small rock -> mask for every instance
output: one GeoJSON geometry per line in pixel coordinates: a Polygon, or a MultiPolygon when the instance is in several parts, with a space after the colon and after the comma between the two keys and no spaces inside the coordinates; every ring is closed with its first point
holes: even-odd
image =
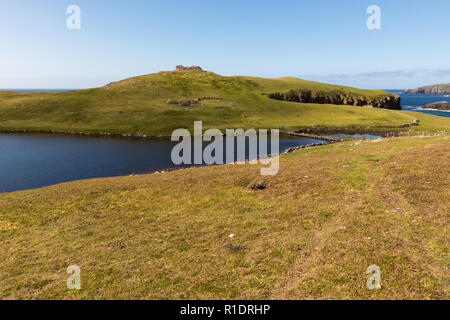
{"type": "Polygon", "coordinates": [[[250,186],[251,189],[256,191],[257,190],[265,190],[267,187],[267,183],[264,181],[260,181],[258,182],[252,183],[250,186]]]}

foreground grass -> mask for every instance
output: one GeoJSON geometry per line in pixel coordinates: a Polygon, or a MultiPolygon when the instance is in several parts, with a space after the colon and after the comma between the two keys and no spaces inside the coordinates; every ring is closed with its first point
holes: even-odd
{"type": "Polygon", "coordinates": [[[430,137],[407,137],[358,142],[348,142],[298,151],[282,157],[280,172],[277,176],[261,178],[257,165],[231,165],[182,170],[157,174],[80,181],[34,190],[0,195],[0,298],[129,299],[350,299],[449,299],[449,237],[448,228],[450,200],[449,176],[450,145],[449,134],[430,137]],[[82,269],[82,290],[75,292],[66,290],[66,268],[74,263],[82,269]],[[382,270],[382,290],[369,291],[366,286],[366,267],[377,264],[382,270]],[[248,186],[263,180],[269,185],[266,190],[254,191],[248,186]],[[229,234],[237,235],[231,241],[229,234]]]}
{"type": "Polygon", "coordinates": [[[159,136],[170,136],[173,130],[179,128],[192,128],[194,120],[203,120],[205,128],[268,128],[295,129],[316,126],[366,126],[399,125],[411,122],[410,118],[388,110],[363,107],[295,103],[272,100],[262,93],[285,92],[292,90],[311,90],[317,93],[339,93],[375,97],[389,94],[380,90],[363,90],[341,86],[331,85],[291,78],[268,79],[252,77],[224,77],[211,72],[180,71],[176,72],[162,72],[128,79],[100,88],[70,92],[48,93],[26,93],[0,92],[0,130],[31,130],[76,132],[133,134],[159,136]],[[190,109],[166,104],[167,99],[194,99],[203,96],[211,96],[230,100],[232,104],[219,101],[210,101],[204,106],[194,106],[190,109]]]}

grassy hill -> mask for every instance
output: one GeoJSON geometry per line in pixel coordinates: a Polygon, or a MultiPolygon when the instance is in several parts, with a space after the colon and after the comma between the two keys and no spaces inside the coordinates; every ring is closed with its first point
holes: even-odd
{"type": "Polygon", "coordinates": [[[319,83],[292,78],[266,79],[262,78],[238,76],[226,77],[211,72],[193,71],[172,71],[141,76],[109,84],[105,87],[71,92],[47,93],[26,93],[0,92],[0,130],[29,130],[104,133],[126,133],[139,135],[168,136],[176,128],[191,128],[194,120],[204,120],[204,128],[300,128],[316,126],[366,126],[399,125],[410,122],[408,118],[388,110],[363,107],[328,105],[275,101],[262,93],[285,92],[292,90],[309,90],[315,93],[334,94],[346,94],[373,98],[389,94],[380,90],[361,90],[353,88],[319,83]],[[170,99],[195,99],[203,96],[209,96],[225,99],[205,101],[203,106],[197,105],[189,108],[165,104],[170,99]]]}
{"type": "Polygon", "coordinates": [[[429,137],[407,137],[348,142],[301,150],[281,157],[279,175],[261,178],[258,166],[244,165],[226,165],[136,176],[79,181],[40,189],[0,195],[0,298],[129,299],[322,299],[329,298],[352,299],[446,299],[450,297],[448,267],[450,263],[448,230],[450,189],[448,185],[450,152],[450,138],[449,134],[429,137]],[[75,264],[81,268],[82,290],[69,292],[66,287],[66,267],[75,264]],[[368,290],[366,268],[374,264],[381,268],[381,290],[368,290]],[[253,191],[249,186],[264,179],[266,190],[253,191]]]}

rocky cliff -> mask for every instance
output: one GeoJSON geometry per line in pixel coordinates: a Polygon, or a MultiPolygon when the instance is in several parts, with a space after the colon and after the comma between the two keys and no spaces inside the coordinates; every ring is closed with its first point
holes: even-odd
{"type": "Polygon", "coordinates": [[[399,96],[395,95],[385,95],[372,98],[363,96],[340,93],[318,93],[303,90],[299,91],[292,90],[286,93],[275,93],[267,94],[270,98],[278,100],[305,103],[331,104],[340,105],[366,106],[369,105],[378,108],[401,110],[401,100],[399,96]]]}
{"type": "Polygon", "coordinates": [[[420,87],[414,89],[406,90],[405,93],[420,94],[442,94],[440,95],[450,94],[450,84],[438,84],[436,85],[435,85],[420,87]]]}
{"type": "Polygon", "coordinates": [[[422,107],[422,108],[427,109],[447,110],[450,110],[450,102],[444,101],[440,102],[439,102],[428,104],[422,107]]]}

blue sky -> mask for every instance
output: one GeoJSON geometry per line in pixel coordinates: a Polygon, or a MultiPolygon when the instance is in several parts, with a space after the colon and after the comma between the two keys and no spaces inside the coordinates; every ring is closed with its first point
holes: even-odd
{"type": "Polygon", "coordinates": [[[295,0],[291,1],[215,0],[132,0],[0,0],[0,88],[84,88],[104,85],[109,82],[137,75],[173,69],[176,64],[197,65],[223,75],[250,75],[268,77],[295,76],[318,81],[337,83],[365,88],[407,88],[428,84],[450,82],[450,1],[446,0],[341,0],[295,0]],[[81,8],[81,30],[70,30],[66,28],[67,7],[73,4],[81,8]],[[366,10],[369,5],[378,5],[381,9],[381,30],[369,30],[366,26],[367,15],[366,10]]]}

